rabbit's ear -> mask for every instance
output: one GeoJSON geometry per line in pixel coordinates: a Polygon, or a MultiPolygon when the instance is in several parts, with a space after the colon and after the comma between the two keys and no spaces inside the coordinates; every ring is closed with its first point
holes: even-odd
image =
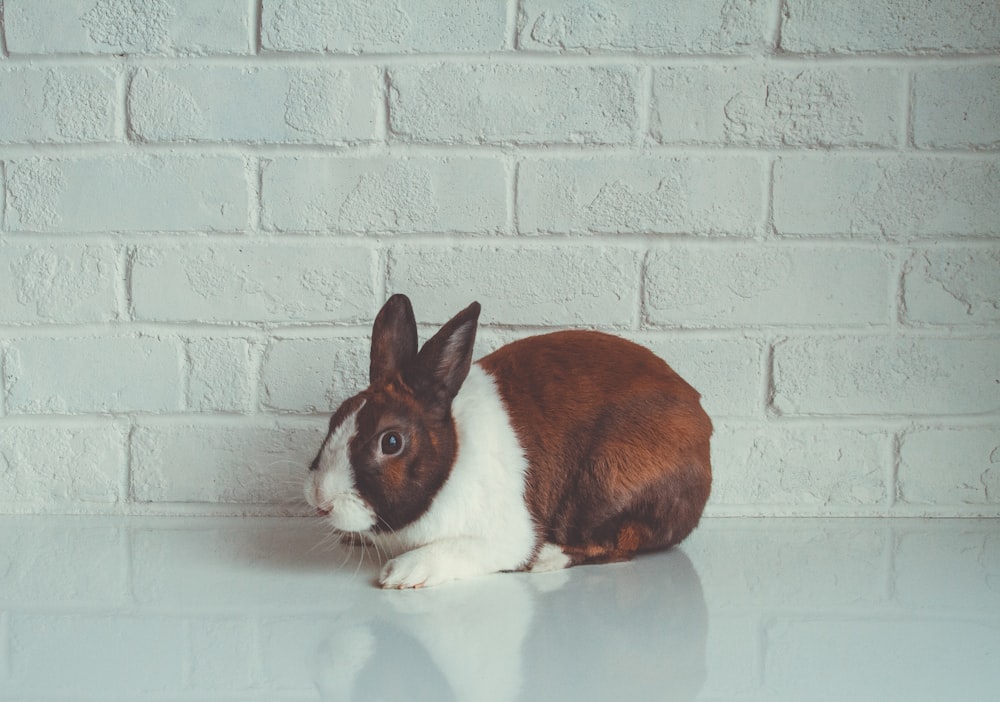
{"type": "Polygon", "coordinates": [[[396,294],[389,298],[378,313],[373,326],[370,365],[370,381],[373,386],[384,385],[416,359],[418,339],[415,318],[410,300],[404,295],[396,294]]]}
{"type": "Polygon", "coordinates": [[[478,302],[474,302],[448,322],[429,340],[424,345],[417,356],[414,372],[414,385],[419,386],[439,399],[452,400],[467,377],[471,365],[478,320],[481,308],[478,302]]]}

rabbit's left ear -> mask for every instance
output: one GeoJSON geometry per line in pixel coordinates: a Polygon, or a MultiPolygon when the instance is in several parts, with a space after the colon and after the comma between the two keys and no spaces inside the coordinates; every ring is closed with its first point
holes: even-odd
{"type": "Polygon", "coordinates": [[[389,298],[378,313],[373,326],[370,362],[370,381],[373,386],[386,384],[397,374],[412,363],[416,357],[418,340],[416,324],[411,302],[405,295],[397,294],[389,298]]]}
{"type": "Polygon", "coordinates": [[[438,398],[450,400],[457,394],[468,374],[471,365],[479,315],[481,308],[478,302],[473,302],[448,322],[430,339],[425,343],[417,356],[414,372],[414,384],[423,386],[438,398]]]}

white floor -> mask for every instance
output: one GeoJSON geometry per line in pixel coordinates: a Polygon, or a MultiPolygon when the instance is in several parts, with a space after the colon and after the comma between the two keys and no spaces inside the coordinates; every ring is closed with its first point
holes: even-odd
{"type": "Polygon", "coordinates": [[[376,564],[328,543],[318,521],[301,519],[82,518],[0,517],[0,700],[455,700],[460,701],[547,700],[1000,700],[1000,524],[996,521],[707,519],[681,548],[618,565],[583,567],[560,573],[499,575],[422,591],[381,591],[372,586],[376,564]]]}

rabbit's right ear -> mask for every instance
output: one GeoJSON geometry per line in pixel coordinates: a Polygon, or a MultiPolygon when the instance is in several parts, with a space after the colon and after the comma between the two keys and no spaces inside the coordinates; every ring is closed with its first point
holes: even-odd
{"type": "Polygon", "coordinates": [[[416,323],[411,303],[405,295],[397,294],[389,298],[378,313],[373,326],[370,365],[370,381],[373,386],[387,383],[391,378],[414,360],[417,354],[418,337],[416,323]]]}

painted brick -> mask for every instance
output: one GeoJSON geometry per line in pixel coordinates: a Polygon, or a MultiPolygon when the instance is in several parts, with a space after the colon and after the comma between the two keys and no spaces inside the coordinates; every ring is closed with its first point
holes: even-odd
{"type": "Polygon", "coordinates": [[[270,243],[221,241],[197,241],[173,245],[136,247],[131,281],[135,317],[140,320],[228,322],[285,321],[352,322],[362,319],[370,319],[374,305],[374,254],[370,249],[327,242],[270,243]]]}
{"type": "MultiPolygon", "coordinates": [[[[131,598],[128,576],[128,554],[126,534],[117,526],[105,525],[88,517],[53,523],[40,519],[27,530],[21,516],[0,519],[0,531],[4,535],[0,553],[4,574],[0,589],[0,595],[6,609],[21,605],[50,605],[54,602],[71,603],[78,607],[89,605],[122,606],[130,604],[131,598]]],[[[4,430],[0,428],[0,447],[5,446],[4,430]]]]}
{"type": "Polygon", "coordinates": [[[0,270],[7,273],[0,276],[0,322],[17,324],[102,322],[114,319],[117,313],[116,281],[122,274],[116,247],[96,244],[82,245],[73,243],[25,244],[9,243],[0,247],[0,270]]]}
{"type": "Polygon", "coordinates": [[[973,148],[995,148],[1000,146],[1000,120],[996,119],[1000,111],[1000,65],[973,65],[953,68],[917,71],[914,82],[913,133],[914,144],[920,147],[973,148]]]}
{"type": "Polygon", "coordinates": [[[186,348],[188,367],[187,408],[199,412],[246,412],[252,409],[255,384],[253,378],[257,371],[254,362],[254,350],[249,340],[241,338],[195,338],[188,340],[186,348]]]}
{"type": "Polygon", "coordinates": [[[958,235],[998,235],[997,222],[1000,218],[1000,160],[991,158],[855,157],[792,156],[779,158],[775,166],[774,224],[779,233],[790,234],[858,236],[893,239],[958,235]]]}
{"type": "Polygon", "coordinates": [[[912,254],[904,269],[904,300],[905,318],[909,323],[951,325],[1000,323],[1000,248],[934,248],[912,254]]]}
{"type": "Polygon", "coordinates": [[[451,0],[426,0],[417,6],[388,0],[348,0],[344,2],[330,3],[325,0],[264,0],[262,7],[262,40],[264,49],[276,51],[342,53],[387,53],[497,51],[506,47],[506,1],[498,0],[464,4],[458,9],[451,0]]]}
{"type": "Polygon", "coordinates": [[[269,344],[264,354],[261,382],[261,403],[269,410],[303,412],[332,412],[346,399],[367,387],[368,381],[370,343],[368,338],[350,337],[346,338],[276,338],[269,344]]]}
{"type": "Polygon", "coordinates": [[[0,143],[68,143],[109,141],[114,138],[115,124],[115,89],[116,77],[113,71],[98,68],[62,67],[51,69],[19,66],[0,68],[0,114],[4,115],[0,123],[0,143]]]}
{"type": "Polygon", "coordinates": [[[670,158],[614,156],[566,159],[525,160],[518,168],[518,227],[522,233],[589,233],[743,234],[762,232],[764,225],[764,165],[755,158],[738,156],[678,157],[670,158]]]}
{"type": "Polygon", "coordinates": [[[894,69],[845,67],[784,69],[765,68],[755,65],[733,66],[672,66],[655,70],[651,130],[653,137],[662,143],[691,143],[780,146],[895,145],[901,129],[904,81],[900,72],[894,69]]]}
{"type": "Polygon", "coordinates": [[[898,499],[906,504],[943,506],[974,505],[991,506],[1000,512],[1000,425],[986,428],[932,429],[911,432],[904,435],[901,445],[898,485],[898,499]]]}
{"type": "Polygon", "coordinates": [[[763,343],[755,339],[694,339],[671,336],[652,338],[635,337],[636,341],[648,347],[663,359],[702,395],[702,405],[711,417],[742,417],[759,416],[763,413],[762,370],[763,343]]]}
{"type": "Polygon", "coordinates": [[[749,428],[718,427],[713,437],[712,448],[714,472],[711,502],[716,505],[749,505],[765,510],[771,506],[807,508],[811,510],[845,509],[883,506],[890,492],[886,483],[890,461],[889,438],[876,432],[856,429],[780,427],[769,425],[749,428]]]}
{"type": "Polygon", "coordinates": [[[374,136],[379,73],[375,67],[352,67],[335,70],[324,68],[244,68],[200,65],[157,70],[143,69],[136,72],[130,84],[128,95],[129,126],[135,138],[148,142],[197,141],[272,143],[333,143],[372,140],[374,136]]]}
{"type": "Polygon", "coordinates": [[[639,255],[632,250],[610,246],[428,246],[395,246],[389,252],[389,290],[410,295],[420,323],[443,323],[474,299],[482,304],[481,322],[505,324],[631,326],[638,295],[639,255]]]}
{"type": "Polygon", "coordinates": [[[391,158],[374,156],[367,158],[340,157],[320,158],[283,158],[265,162],[263,174],[263,223],[266,228],[282,231],[329,231],[351,233],[427,233],[458,232],[483,234],[500,232],[506,228],[506,175],[502,160],[487,157],[391,158]]]}
{"type": "Polygon", "coordinates": [[[825,0],[787,0],[783,10],[780,49],[794,53],[887,53],[936,52],[955,53],[1000,50],[1000,4],[978,0],[949,0],[934,2],[923,0],[890,0],[874,4],[864,0],[829,2],[825,0]]]}
{"type": "Polygon", "coordinates": [[[0,504],[7,503],[18,511],[55,505],[62,506],[76,502],[95,503],[113,503],[121,500],[120,490],[121,478],[125,470],[127,427],[121,423],[95,423],[83,426],[71,426],[0,423],[0,504]]]}
{"type": "Polygon", "coordinates": [[[762,244],[733,247],[675,243],[652,250],[646,265],[646,309],[649,320],[654,324],[674,327],[718,327],[779,324],[804,325],[826,324],[831,325],[885,324],[889,322],[889,283],[891,262],[885,254],[871,249],[822,249],[762,244]]]}
{"type": "Polygon", "coordinates": [[[175,695],[182,693],[188,642],[186,631],[189,622],[179,617],[142,614],[102,613],[78,613],[17,613],[10,616],[10,682],[18,689],[75,697],[82,690],[100,690],[111,697],[136,699],[147,696],[153,691],[175,695]],[[52,660],[61,661],[59,675],[53,675],[52,660]]]}
{"type": "Polygon", "coordinates": [[[11,54],[91,53],[96,54],[170,54],[251,53],[250,10],[245,0],[214,0],[210,4],[199,0],[145,0],[141,3],[130,0],[5,0],[4,19],[7,47],[11,54]]]}
{"type": "Polygon", "coordinates": [[[527,0],[521,4],[518,26],[519,48],[538,51],[617,51],[664,54],[709,53],[757,53],[770,47],[773,2],[736,3],[723,0],[681,4],[651,3],[640,0],[599,0],[582,4],[571,0],[527,0]]]}
{"type": "Polygon", "coordinates": [[[53,414],[140,412],[167,412],[180,410],[182,391],[180,345],[176,340],[136,336],[116,336],[98,337],[50,338],[34,337],[10,341],[5,368],[9,412],[53,414]]]}
{"type": "Polygon", "coordinates": [[[631,68],[603,67],[563,67],[489,64],[483,65],[446,64],[391,69],[389,73],[390,87],[389,125],[394,138],[417,143],[565,143],[620,144],[633,142],[638,133],[638,72],[631,68]]]}
{"type": "Polygon", "coordinates": [[[59,232],[133,230],[182,231],[213,230],[237,230],[246,228],[248,220],[248,190],[243,160],[238,158],[154,156],[138,155],[130,157],[16,160],[7,162],[6,204],[6,227],[18,231],[59,232]]]}
{"type": "Polygon", "coordinates": [[[841,337],[837,338],[794,338],[776,344],[774,350],[774,407],[781,413],[791,415],[893,415],[974,414],[1000,411],[1000,395],[997,391],[1000,368],[999,339],[872,337],[841,337]]]}
{"type": "Polygon", "coordinates": [[[295,423],[262,419],[231,420],[199,423],[193,419],[184,423],[144,422],[134,430],[132,440],[132,493],[138,502],[276,503],[290,505],[301,502],[305,471],[319,449],[325,434],[325,422],[295,423]]]}

